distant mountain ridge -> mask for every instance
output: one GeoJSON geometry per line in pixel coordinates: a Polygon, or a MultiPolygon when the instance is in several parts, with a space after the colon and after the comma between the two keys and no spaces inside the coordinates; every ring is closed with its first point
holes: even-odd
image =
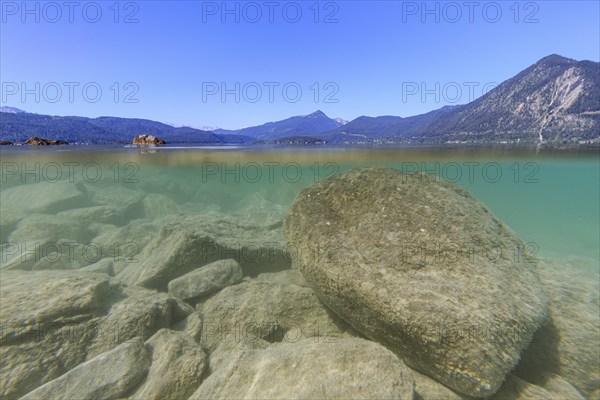
{"type": "Polygon", "coordinates": [[[287,137],[318,134],[337,128],[343,125],[341,121],[329,118],[323,111],[318,110],[308,115],[302,116],[295,116],[284,120],[273,122],[269,122],[259,126],[250,127],[237,130],[225,130],[219,129],[214,132],[221,134],[237,134],[252,137],[261,140],[274,140],[287,137]]]}
{"type": "Polygon", "coordinates": [[[218,129],[209,131],[186,127],[178,127],[144,119],[105,117],[96,118],[72,117],[60,117],[27,113],[12,107],[1,107],[0,112],[0,140],[21,141],[32,135],[75,142],[108,143],[131,140],[135,135],[148,134],[160,137],[170,143],[244,144],[256,142],[267,143],[538,143],[600,143],[600,62],[577,61],[553,54],[542,59],[474,101],[465,105],[447,106],[419,115],[409,117],[387,116],[372,117],[362,116],[349,122],[330,118],[319,110],[307,115],[291,117],[283,120],[237,130],[218,129]]]}
{"type": "Polygon", "coordinates": [[[74,143],[111,144],[117,142],[130,142],[136,135],[147,134],[154,135],[170,143],[236,144],[253,142],[254,139],[237,135],[220,135],[215,133],[187,127],[176,127],[158,122],[144,119],[109,117],[90,118],[71,116],[62,117],[28,113],[11,113],[1,112],[0,117],[0,139],[4,141],[21,142],[32,136],[39,136],[47,139],[64,140],[74,143]]]}
{"type": "Polygon", "coordinates": [[[24,113],[26,112],[22,110],[14,107],[5,106],[1,106],[0,108],[0,112],[5,113],[11,113],[16,114],[20,113],[24,113]]]}
{"type": "Polygon", "coordinates": [[[446,106],[439,109],[431,111],[427,113],[409,117],[387,116],[372,117],[362,116],[355,119],[349,122],[345,125],[317,136],[321,137],[328,141],[337,143],[350,141],[351,142],[368,140],[383,141],[395,141],[405,139],[407,135],[442,115],[447,114],[463,106],[446,106]]]}
{"type": "Polygon", "coordinates": [[[598,141],[600,134],[600,63],[589,61],[577,61],[556,55],[550,55],[511,78],[505,81],[482,97],[435,119],[411,132],[412,138],[423,141],[440,141],[477,142],[486,141],[559,142],[598,141]]]}

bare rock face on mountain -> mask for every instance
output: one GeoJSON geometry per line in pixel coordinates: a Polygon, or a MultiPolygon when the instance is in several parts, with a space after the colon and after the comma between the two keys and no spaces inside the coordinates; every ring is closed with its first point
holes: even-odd
{"type": "Polygon", "coordinates": [[[508,373],[516,366],[521,354],[546,317],[546,300],[534,266],[526,256],[513,250],[522,248],[522,242],[485,207],[464,190],[426,174],[407,175],[394,169],[369,168],[355,170],[326,179],[302,191],[297,197],[284,223],[284,230],[294,262],[325,304],[364,335],[383,344],[395,352],[411,367],[423,372],[462,394],[478,397],[488,396],[497,391],[508,373]]]}
{"type": "Polygon", "coordinates": [[[590,61],[577,61],[556,55],[550,55],[511,78],[507,80],[476,100],[441,116],[411,132],[411,136],[419,136],[429,140],[474,141],[495,141],[518,140],[532,142],[559,142],[598,141],[600,122],[600,80],[598,74],[599,63],[590,61]]]}

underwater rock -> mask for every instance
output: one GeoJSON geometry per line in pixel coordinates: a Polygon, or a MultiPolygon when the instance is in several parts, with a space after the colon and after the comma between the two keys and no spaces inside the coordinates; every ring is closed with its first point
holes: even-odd
{"type": "Polygon", "coordinates": [[[98,324],[98,333],[89,344],[87,360],[111,349],[123,342],[136,337],[146,340],[159,330],[163,328],[167,328],[171,325],[174,305],[174,301],[165,294],[138,287],[131,288],[125,287],[111,299],[112,303],[106,315],[98,324]]]}
{"type": "Polygon", "coordinates": [[[118,226],[122,225],[124,222],[124,209],[110,206],[94,206],[92,207],[86,207],[63,211],[57,214],[57,217],[71,221],[73,221],[85,226],[94,223],[108,224],[118,226]]]}
{"type": "Polygon", "coordinates": [[[207,250],[213,245],[210,237],[204,234],[199,234],[181,227],[176,224],[171,224],[161,228],[158,235],[148,244],[140,255],[140,262],[128,266],[116,276],[126,284],[131,286],[136,285],[166,291],[170,281],[204,265],[217,260],[215,256],[209,256],[207,250]]]}
{"type": "Polygon", "coordinates": [[[109,276],[102,274],[86,274],[64,271],[2,271],[0,283],[0,325],[2,329],[0,339],[0,397],[10,399],[17,398],[45,383],[56,378],[85,360],[88,346],[96,331],[98,317],[102,312],[102,301],[109,292],[109,276]]]}
{"type": "Polygon", "coordinates": [[[200,314],[194,311],[195,312],[190,313],[187,317],[176,323],[172,327],[173,330],[182,332],[193,339],[196,343],[200,343],[201,339],[203,323],[202,316],[201,318],[200,314]]]}
{"type": "Polygon", "coordinates": [[[82,267],[97,261],[101,258],[98,254],[93,244],[90,248],[90,240],[93,234],[85,225],[53,215],[41,214],[31,214],[18,222],[15,226],[6,243],[2,245],[3,256],[0,265],[2,269],[69,269],[82,267]]]}
{"type": "MultiPolygon", "coordinates": [[[[573,386],[561,376],[551,373],[541,373],[536,376],[541,379],[535,383],[550,393],[550,398],[558,400],[568,399],[575,400],[585,400],[585,397],[573,386]]],[[[594,397],[590,395],[589,399],[594,399],[594,397]]]]}
{"type": "Polygon", "coordinates": [[[565,400],[560,398],[554,397],[547,391],[541,387],[523,380],[511,374],[509,374],[506,380],[500,389],[489,399],[494,400],[565,400]]]}
{"type": "Polygon", "coordinates": [[[27,215],[27,212],[16,210],[13,208],[8,208],[0,201],[0,240],[4,243],[9,241],[9,237],[17,223],[24,217],[27,215]]]}
{"type": "Polygon", "coordinates": [[[205,213],[201,214],[182,214],[169,219],[161,228],[158,235],[145,247],[140,257],[141,263],[128,265],[116,276],[127,285],[137,285],[165,291],[170,281],[209,263],[223,259],[233,259],[237,261],[246,275],[256,275],[261,272],[288,269],[290,265],[290,259],[284,245],[280,226],[266,227],[255,227],[248,221],[243,221],[231,216],[219,213],[205,213]]]}
{"type": "Polygon", "coordinates": [[[159,218],[169,214],[174,214],[178,213],[182,211],[179,205],[173,200],[169,197],[161,194],[155,193],[150,193],[142,200],[142,205],[144,216],[151,219],[155,218],[159,218]]]}
{"type": "Polygon", "coordinates": [[[113,258],[115,275],[117,275],[128,267],[132,267],[133,272],[140,267],[143,260],[142,253],[145,248],[157,235],[160,227],[146,219],[131,220],[127,225],[119,227],[109,227],[101,232],[90,241],[92,243],[102,249],[102,255],[113,258]]]}
{"type": "Polygon", "coordinates": [[[104,258],[94,263],[79,269],[80,272],[100,273],[104,273],[110,276],[114,276],[113,261],[111,258],[104,258]]]}
{"type": "Polygon", "coordinates": [[[228,340],[222,341],[212,353],[210,354],[209,363],[210,370],[214,372],[222,365],[223,361],[228,359],[233,354],[231,353],[246,350],[251,350],[266,349],[272,344],[260,337],[244,335],[239,337],[239,339],[234,341],[228,340]]]}
{"type": "Polygon", "coordinates": [[[242,271],[239,265],[235,260],[226,259],[213,262],[173,280],[169,282],[168,287],[169,294],[174,297],[184,300],[190,300],[216,292],[228,286],[236,284],[242,281],[242,271]]]}
{"type": "Polygon", "coordinates": [[[336,399],[342,398],[401,399],[412,400],[414,392],[414,382],[410,371],[395,354],[376,343],[354,337],[353,339],[340,339],[335,343],[316,343],[312,338],[297,342],[274,345],[262,350],[245,350],[233,352],[229,357],[221,362],[217,370],[210,375],[190,398],[191,400],[225,398],[230,399],[336,399]]]}
{"type": "Polygon", "coordinates": [[[3,342],[15,342],[28,333],[46,326],[62,325],[68,321],[82,321],[91,318],[99,313],[103,299],[109,292],[109,277],[104,274],[84,274],[67,271],[3,271],[0,288],[2,303],[2,311],[0,318],[2,325],[2,336],[3,342]]]}
{"type": "Polygon", "coordinates": [[[85,195],[73,183],[63,182],[41,182],[30,184],[24,184],[17,186],[4,189],[0,192],[0,203],[4,209],[12,209],[29,212],[53,213],[65,210],[69,210],[79,206],[85,199],[85,195]]]}
{"type": "Polygon", "coordinates": [[[308,283],[302,275],[301,272],[295,269],[291,269],[289,270],[281,271],[277,272],[265,273],[260,274],[256,279],[257,281],[274,283],[283,285],[288,284],[293,284],[299,286],[310,287],[308,283]]]}
{"type": "Polygon", "coordinates": [[[162,328],[169,327],[175,316],[182,319],[194,309],[164,294],[142,288],[124,288],[105,274],[75,271],[10,271],[2,271],[0,283],[0,324],[2,328],[0,340],[0,397],[9,399],[17,398],[58,377],[85,361],[105,352],[134,337],[145,340],[162,328]]]}
{"type": "Polygon", "coordinates": [[[28,241],[35,241],[39,243],[55,243],[61,239],[70,240],[76,243],[89,243],[92,233],[86,226],[75,221],[62,218],[54,215],[40,214],[32,214],[20,220],[9,238],[12,243],[22,243],[28,241]]]}
{"type": "Polygon", "coordinates": [[[551,372],[562,377],[588,398],[594,398],[594,392],[600,392],[600,316],[599,312],[600,296],[600,278],[597,261],[582,259],[569,259],[565,260],[539,260],[538,271],[549,300],[549,315],[547,321],[536,334],[531,345],[524,354],[515,374],[528,381],[543,386],[548,379],[546,373],[551,372]]]}
{"type": "Polygon", "coordinates": [[[473,398],[467,397],[458,394],[437,381],[415,370],[410,369],[415,382],[415,394],[416,392],[415,400],[468,400],[473,398]]]}
{"type": "Polygon", "coordinates": [[[132,219],[136,217],[143,217],[143,201],[146,195],[142,192],[129,187],[118,185],[113,182],[95,184],[89,183],[84,183],[80,186],[84,188],[90,202],[97,206],[108,206],[116,208],[122,211],[123,216],[127,219],[132,219]]]}
{"type": "Polygon", "coordinates": [[[284,223],[284,230],[294,262],[325,304],[361,333],[395,351],[408,366],[423,372],[462,394],[479,397],[488,396],[498,390],[505,377],[516,365],[522,352],[529,344],[533,335],[545,319],[545,297],[533,263],[519,250],[524,248],[523,243],[479,201],[457,186],[420,173],[408,175],[394,169],[365,168],[333,176],[304,189],[297,197],[284,223]]]}
{"type": "Polygon", "coordinates": [[[271,343],[278,342],[297,342],[305,338],[312,338],[316,341],[336,341],[340,336],[344,327],[340,328],[319,300],[312,289],[293,285],[281,285],[252,281],[246,282],[225,288],[197,307],[204,319],[201,343],[210,353],[223,341],[237,341],[243,339],[259,338],[271,343]]]}
{"type": "Polygon", "coordinates": [[[142,341],[138,338],[124,343],[119,346],[88,361],[79,365],[55,380],[51,381],[22,397],[21,400],[48,399],[114,399],[122,396],[138,384],[147,372],[150,364],[150,357],[142,341]]]}
{"type": "Polygon", "coordinates": [[[133,400],[172,400],[187,399],[199,386],[206,363],[206,358],[204,353],[197,343],[193,339],[182,333],[173,331],[169,329],[161,329],[146,342],[146,346],[151,357],[151,365],[145,380],[129,398],[133,400]]]}

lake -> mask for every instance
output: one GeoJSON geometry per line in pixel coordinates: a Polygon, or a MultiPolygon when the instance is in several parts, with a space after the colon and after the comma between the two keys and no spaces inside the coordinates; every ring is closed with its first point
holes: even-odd
{"type": "MultiPolygon", "coordinates": [[[[249,207],[258,199],[284,207],[289,207],[297,193],[303,188],[334,173],[365,166],[386,166],[409,172],[423,172],[433,174],[463,187],[486,205],[526,242],[531,244],[531,251],[542,256],[553,257],[586,257],[598,262],[600,255],[599,205],[600,201],[600,168],[598,152],[593,150],[567,151],[538,151],[534,148],[435,148],[287,147],[171,147],[141,149],[133,147],[91,146],[60,146],[53,148],[10,148],[2,152],[2,190],[24,184],[55,183],[83,184],[107,190],[114,187],[126,188],[144,194],[153,193],[162,195],[180,207],[160,211],[166,213],[201,210],[204,206],[226,212],[249,207]]],[[[70,203],[69,208],[85,207],[87,199],[82,198],[82,204],[70,203]]],[[[20,209],[19,204],[2,204],[3,209],[20,209]]],[[[41,189],[35,196],[46,196],[41,189]]]]}
{"type": "MultiPolygon", "coordinates": [[[[308,398],[319,398],[324,378],[337,398],[388,396],[413,399],[413,389],[422,399],[455,398],[460,394],[482,397],[500,390],[494,399],[550,398],[598,398],[598,312],[600,245],[600,163],[598,151],[583,148],[559,151],[508,147],[201,147],[61,146],[45,147],[2,147],[0,199],[1,273],[0,398],[56,398],[71,393],[73,398],[100,390],[128,394],[128,398],[208,398],[248,396],[245,389],[288,399],[298,388],[308,398]],[[401,189],[396,180],[382,190],[369,179],[357,180],[379,199],[359,199],[349,188],[328,200],[351,199],[366,208],[355,214],[345,207],[328,214],[338,221],[332,224],[317,212],[295,213],[296,237],[305,252],[284,242],[283,221],[300,191],[340,173],[363,167],[386,167],[417,175],[402,175],[419,194],[425,182],[433,184],[412,202],[390,201],[401,189]],[[509,230],[456,187],[450,192],[432,179],[457,184],[483,203],[509,230]],[[418,250],[410,243],[398,243],[396,226],[423,239],[418,250]],[[299,260],[308,255],[325,272],[320,275],[299,260]],[[384,207],[371,210],[368,201],[383,200],[384,207]],[[397,211],[392,217],[381,214],[386,208],[397,211]],[[346,234],[337,236],[336,226],[343,226],[346,234]],[[321,259],[321,244],[329,246],[321,259]],[[336,253],[338,244],[349,251],[336,253]],[[362,223],[372,234],[363,235],[362,223]],[[470,262],[457,258],[467,253],[470,262]]],[[[320,211],[318,192],[301,200],[320,211]]]]}

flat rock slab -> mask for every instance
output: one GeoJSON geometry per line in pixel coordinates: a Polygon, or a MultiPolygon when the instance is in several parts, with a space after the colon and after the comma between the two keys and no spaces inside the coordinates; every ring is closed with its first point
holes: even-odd
{"type": "Polygon", "coordinates": [[[313,340],[329,342],[337,340],[343,332],[343,327],[339,326],[322,303],[321,303],[312,289],[293,285],[284,286],[265,282],[257,282],[253,280],[225,288],[198,306],[198,310],[203,316],[201,343],[210,353],[225,341],[238,343],[242,341],[261,339],[271,343],[278,342],[294,343],[306,338],[316,338],[313,340]]]}
{"type": "Polygon", "coordinates": [[[159,330],[170,326],[175,305],[174,300],[165,294],[143,288],[136,287],[132,288],[124,288],[121,294],[122,299],[112,299],[118,301],[111,305],[106,315],[98,324],[98,332],[93,340],[89,344],[87,358],[89,359],[107,351],[127,340],[137,337],[146,340],[159,330]]]}
{"type": "Polygon", "coordinates": [[[99,316],[103,314],[104,301],[110,291],[109,278],[106,274],[81,273],[62,271],[3,271],[0,275],[0,398],[12,399],[17,398],[45,383],[56,378],[85,360],[88,346],[95,334],[99,316]]]}
{"type": "Polygon", "coordinates": [[[124,342],[135,337],[145,340],[162,328],[168,327],[172,323],[184,318],[194,311],[192,307],[165,294],[142,288],[125,288],[105,274],[87,273],[76,271],[3,271],[0,280],[0,325],[2,329],[0,340],[0,398],[16,399],[33,390],[56,379],[80,364],[112,349],[124,342]]]}
{"type": "Polygon", "coordinates": [[[0,194],[0,202],[3,208],[32,212],[49,212],[49,213],[72,209],[84,204],[85,196],[74,183],[60,182],[45,182],[22,185],[2,190],[0,194]]]}
{"type": "Polygon", "coordinates": [[[427,174],[407,175],[397,170],[384,168],[365,168],[333,176],[303,190],[297,197],[284,223],[284,230],[294,262],[325,304],[367,337],[383,344],[398,354],[411,367],[423,372],[462,394],[481,397],[490,395],[497,391],[506,376],[516,365],[521,354],[545,318],[545,297],[534,266],[521,251],[523,243],[482,204],[458,186],[439,181],[427,174]]]}
{"type": "Polygon", "coordinates": [[[39,271],[35,272],[15,271],[3,271],[1,276],[0,293],[2,336],[3,343],[10,343],[18,340],[22,335],[26,335],[29,331],[46,330],[53,326],[62,326],[70,322],[76,322],[92,318],[92,316],[99,314],[99,309],[109,290],[109,277],[104,274],[83,274],[75,272],[59,271],[39,271]]]}
{"type": "Polygon", "coordinates": [[[135,339],[124,343],[110,351],[102,354],[74,368],[60,377],[42,386],[22,397],[21,400],[48,399],[63,399],[67,400],[88,399],[114,399],[123,395],[141,381],[147,372],[150,364],[150,357],[141,339],[135,339]]]}
{"type": "Polygon", "coordinates": [[[206,363],[206,357],[199,345],[188,335],[168,329],[161,329],[145,343],[150,353],[152,363],[145,380],[136,390],[130,399],[135,400],[172,400],[187,399],[199,386],[206,363]]]}
{"type": "Polygon", "coordinates": [[[219,367],[198,389],[189,400],[212,399],[344,399],[354,398],[375,399],[400,399],[413,400],[414,382],[410,371],[395,354],[378,344],[362,339],[352,339],[341,339],[336,343],[316,343],[311,339],[292,344],[283,344],[275,345],[263,350],[245,350],[232,353],[230,357],[222,362],[219,367]]]}
{"type": "Polygon", "coordinates": [[[228,286],[241,282],[243,277],[241,268],[237,261],[229,259],[214,262],[186,274],[169,282],[168,289],[170,295],[183,300],[189,300],[210,294],[218,291],[228,286]]]}
{"type": "Polygon", "coordinates": [[[210,212],[201,214],[182,214],[166,220],[158,234],[144,249],[140,256],[140,262],[130,264],[116,274],[119,279],[129,285],[136,285],[166,291],[170,281],[214,261],[225,259],[234,259],[239,263],[245,275],[255,276],[262,272],[290,269],[291,261],[284,244],[280,225],[264,227],[255,226],[249,221],[244,221],[226,214],[210,212]]]}

